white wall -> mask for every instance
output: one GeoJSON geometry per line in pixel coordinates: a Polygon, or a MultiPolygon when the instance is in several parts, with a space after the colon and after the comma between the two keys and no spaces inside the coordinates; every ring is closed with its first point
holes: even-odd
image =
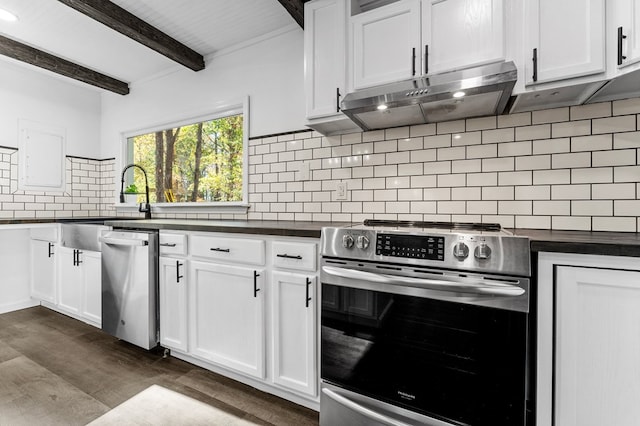
{"type": "Polygon", "coordinates": [[[240,101],[246,96],[250,96],[250,137],[304,129],[304,104],[303,73],[304,67],[303,32],[298,26],[292,26],[284,32],[238,50],[218,54],[206,59],[206,69],[196,73],[179,66],[162,75],[132,84],[130,95],[122,96],[109,93],[103,94],[102,113],[102,158],[120,157],[122,134],[208,114],[224,103],[240,101]]]}
{"type": "Polygon", "coordinates": [[[100,157],[100,144],[101,96],[99,91],[68,82],[56,76],[36,70],[26,65],[20,65],[10,60],[3,59],[0,63],[0,146],[18,147],[18,119],[26,119],[66,129],[66,139],[67,155],[95,158],[100,157]]]}

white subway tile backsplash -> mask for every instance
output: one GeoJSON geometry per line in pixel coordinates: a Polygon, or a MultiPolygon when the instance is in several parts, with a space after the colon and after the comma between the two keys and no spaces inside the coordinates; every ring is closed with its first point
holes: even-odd
{"type": "Polygon", "coordinates": [[[396,128],[386,129],[385,132],[385,139],[389,140],[390,139],[410,138],[410,127],[398,127],[396,128]]]}
{"type": "Polygon", "coordinates": [[[536,125],[520,127],[515,127],[515,140],[518,141],[526,140],[547,139],[551,138],[551,126],[548,124],[542,124],[540,125],[536,125]]]}
{"type": "Polygon", "coordinates": [[[592,152],[592,167],[610,166],[636,165],[636,151],[628,149],[626,150],[618,150],[608,151],[592,152]]]}
{"type": "Polygon", "coordinates": [[[589,167],[591,164],[591,152],[579,152],[581,153],[552,154],[552,169],[568,168],[572,168],[589,167]]]}
{"type": "Polygon", "coordinates": [[[451,192],[450,188],[428,188],[423,190],[424,200],[451,200],[451,192]]]}
{"type": "Polygon", "coordinates": [[[496,201],[467,201],[467,214],[497,214],[498,202],[496,201]]]}
{"type": "Polygon", "coordinates": [[[451,142],[452,146],[458,146],[477,145],[481,144],[482,138],[482,133],[479,131],[476,132],[458,133],[452,135],[452,139],[451,142]]]}
{"type": "Polygon", "coordinates": [[[468,160],[457,160],[451,162],[451,169],[452,173],[470,173],[481,172],[481,164],[482,164],[480,159],[472,159],[468,160]]]}
{"type": "Polygon", "coordinates": [[[555,200],[587,200],[591,198],[591,185],[587,184],[573,184],[571,185],[555,185],[551,186],[551,198],[555,200]]]}
{"type": "Polygon", "coordinates": [[[522,156],[531,155],[532,151],[532,141],[523,141],[519,142],[502,143],[498,144],[498,156],[501,157],[518,156],[522,156]]]}
{"type": "Polygon", "coordinates": [[[619,167],[614,167],[613,170],[614,182],[640,182],[640,166],[621,166],[619,167]]]}
{"type": "Polygon", "coordinates": [[[437,187],[448,187],[461,186],[465,186],[466,180],[466,174],[441,174],[437,176],[437,187]]]}
{"type": "Polygon", "coordinates": [[[451,200],[481,200],[481,188],[477,187],[459,187],[457,188],[451,188],[451,200]]]}
{"type": "Polygon", "coordinates": [[[613,148],[615,149],[636,148],[640,148],[640,132],[626,132],[622,133],[617,133],[613,135],[613,148]]]}
{"type": "Polygon", "coordinates": [[[552,219],[552,229],[565,230],[581,230],[586,231],[591,230],[591,217],[579,216],[553,216],[552,219]]]}
{"type": "Polygon", "coordinates": [[[423,138],[424,146],[425,149],[444,147],[448,147],[452,145],[451,144],[452,136],[449,134],[443,134],[445,135],[431,136],[427,136],[423,138]]]}
{"type": "Polygon", "coordinates": [[[606,118],[592,120],[592,134],[620,132],[633,131],[637,130],[635,116],[631,115],[625,116],[617,116],[606,118]]]}
{"type": "Polygon", "coordinates": [[[478,186],[482,187],[487,186],[497,186],[497,182],[498,182],[497,178],[498,174],[495,172],[488,172],[486,173],[471,173],[467,175],[467,186],[478,186]]]}
{"type": "Polygon", "coordinates": [[[465,159],[465,147],[453,147],[449,148],[437,148],[437,160],[440,161],[465,159]]]}
{"type": "MultiPolygon", "coordinates": [[[[380,141],[385,139],[385,131],[383,130],[375,130],[373,131],[368,131],[364,132],[361,134],[362,140],[362,142],[365,142],[380,141]]],[[[354,133],[355,135],[360,134],[358,133],[354,133]]]]}
{"type": "Polygon", "coordinates": [[[482,159],[482,168],[483,172],[500,171],[509,171],[514,170],[514,157],[506,157],[504,158],[488,158],[482,159]]]}
{"type": "Polygon", "coordinates": [[[571,179],[570,170],[566,169],[561,169],[557,170],[533,170],[533,185],[543,185],[548,184],[552,185],[565,184],[569,184],[571,179]]]}
{"type": "Polygon", "coordinates": [[[424,142],[422,137],[414,137],[410,138],[404,138],[398,140],[398,151],[415,150],[419,150],[423,149],[424,142]]]}
{"type": "Polygon", "coordinates": [[[612,144],[612,134],[604,134],[602,135],[584,136],[571,138],[571,151],[574,152],[584,151],[588,151],[611,150],[613,145],[612,144]]]}
{"type": "Polygon", "coordinates": [[[631,98],[629,99],[620,100],[612,102],[613,115],[640,114],[640,98],[631,98]]]}
{"type": "Polygon", "coordinates": [[[594,183],[608,183],[613,182],[613,169],[609,167],[600,167],[598,168],[591,168],[575,169],[571,170],[571,184],[594,183]]]}
{"type": "Polygon", "coordinates": [[[409,131],[410,137],[428,136],[436,134],[436,126],[435,122],[430,124],[425,124],[421,125],[411,126],[409,131]]]}
{"type": "Polygon", "coordinates": [[[482,200],[514,200],[515,198],[514,186],[491,187],[486,186],[482,188],[482,200]]]}
{"type": "Polygon", "coordinates": [[[498,172],[498,185],[502,186],[513,185],[532,185],[532,172],[528,171],[520,171],[516,172],[498,172]]]}
{"type": "Polygon", "coordinates": [[[495,129],[497,126],[497,116],[490,116],[488,117],[474,118],[466,120],[466,131],[468,132],[478,130],[495,129]]]}
{"type": "Polygon", "coordinates": [[[592,222],[592,230],[597,231],[608,231],[612,232],[635,231],[636,223],[636,217],[593,217],[592,222]]]}
{"type": "Polygon", "coordinates": [[[532,201],[526,201],[498,201],[498,214],[503,215],[532,215],[532,201]]]}
{"type": "Polygon", "coordinates": [[[544,110],[534,111],[532,113],[532,124],[542,124],[560,122],[569,121],[569,107],[563,107],[561,108],[557,108],[544,110]]]}
{"type": "Polygon", "coordinates": [[[515,186],[515,200],[549,200],[551,197],[551,187],[548,185],[540,185],[536,186],[515,186]]]}
{"type": "Polygon", "coordinates": [[[575,200],[571,202],[571,214],[581,216],[613,216],[613,201],[609,200],[575,200]]]}
{"type": "Polygon", "coordinates": [[[528,156],[516,157],[516,170],[540,170],[549,169],[551,166],[551,155],[535,155],[533,156],[528,156]]]}
{"type": "Polygon", "coordinates": [[[481,158],[493,158],[497,157],[497,148],[498,144],[491,144],[487,145],[474,145],[466,147],[466,158],[470,159],[481,158]]]}
{"type": "Polygon", "coordinates": [[[499,128],[510,127],[528,126],[532,124],[531,112],[525,112],[523,113],[501,115],[497,117],[497,123],[499,128]]]}
{"type": "Polygon", "coordinates": [[[592,199],[596,200],[598,199],[615,200],[634,199],[636,196],[636,191],[635,184],[631,183],[616,183],[612,184],[592,184],[592,199]]]}
{"type": "Polygon", "coordinates": [[[605,102],[603,103],[587,104],[578,106],[574,106],[570,108],[570,120],[574,121],[593,118],[610,117],[612,114],[611,102],[605,102]]]}
{"type": "Polygon", "coordinates": [[[536,215],[562,216],[566,216],[570,215],[571,210],[571,206],[570,201],[554,201],[540,200],[538,201],[533,201],[533,214],[536,215]]]}
{"type": "Polygon", "coordinates": [[[482,130],[482,143],[485,144],[514,141],[514,128],[500,128],[502,129],[488,130],[482,130]]]}
{"type": "Polygon", "coordinates": [[[386,140],[384,141],[373,142],[374,153],[379,153],[398,152],[398,140],[386,140]]]}
{"type": "Polygon", "coordinates": [[[515,217],[515,225],[517,228],[532,229],[551,229],[551,216],[519,216],[521,215],[515,217]]]}
{"type": "Polygon", "coordinates": [[[551,129],[551,137],[556,138],[587,135],[591,134],[591,120],[580,120],[582,121],[577,121],[557,123],[553,123],[551,129]]]}
{"type": "Polygon", "coordinates": [[[465,120],[456,120],[458,121],[441,122],[437,123],[437,134],[456,133],[460,133],[465,131],[465,120]]]}

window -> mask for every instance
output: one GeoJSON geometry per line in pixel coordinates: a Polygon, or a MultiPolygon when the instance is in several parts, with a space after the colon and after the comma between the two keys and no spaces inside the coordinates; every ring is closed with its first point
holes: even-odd
{"type": "MultiPolygon", "coordinates": [[[[231,111],[200,121],[169,127],[160,128],[127,138],[127,151],[129,163],[135,163],[146,170],[148,179],[151,203],[198,203],[241,202],[245,201],[245,176],[244,169],[245,155],[244,115],[241,109],[231,111]]],[[[128,174],[127,185],[135,185],[129,192],[138,192],[138,202],[142,202],[145,185],[144,176],[137,168],[130,168],[128,174]]]]}

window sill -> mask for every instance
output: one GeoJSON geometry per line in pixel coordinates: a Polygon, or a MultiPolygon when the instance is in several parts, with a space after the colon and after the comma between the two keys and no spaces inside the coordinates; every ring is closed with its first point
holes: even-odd
{"type": "MultiPolygon", "coordinates": [[[[220,203],[155,203],[151,204],[152,213],[179,213],[183,214],[192,213],[213,213],[236,214],[245,214],[248,212],[250,205],[242,202],[222,202],[220,203]]],[[[114,206],[116,211],[129,212],[138,211],[139,204],[134,204],[116,203],[114,206]]]]}

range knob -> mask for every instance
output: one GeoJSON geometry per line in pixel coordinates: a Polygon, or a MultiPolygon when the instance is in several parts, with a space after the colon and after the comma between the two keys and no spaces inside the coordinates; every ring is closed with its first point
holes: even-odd
{"type": "Polygon", "coordinates": [[[347,234],[345,235],[343,235],[342,241],[343,247],[347,248],[349,249],[353,247],[354,243],[354,239],[351,235],[347,234]]]}
{"type": "Polygon", "coordinates": [[[469,249],[467,245],[463,242],[459,242],[457,243],[456,243],[453,249],[453,255],[459,260],[463,260],[468,257],[469,253],[469,249]]]}
{"type": "Polygon", "coordinates": [[[356,240],[356,246],[360,249],[366,250],[369,247],[370,241],[366,236],[362,235],[360,236],[358,236],[356,240]]]}
{"type": "Polygon", "coordinates": [[[489,259],[491,255],[491,251],[490,247],[486,244],[482,243],[474,249],[474,257],[480,260],[484,260],[489,259]]]}

